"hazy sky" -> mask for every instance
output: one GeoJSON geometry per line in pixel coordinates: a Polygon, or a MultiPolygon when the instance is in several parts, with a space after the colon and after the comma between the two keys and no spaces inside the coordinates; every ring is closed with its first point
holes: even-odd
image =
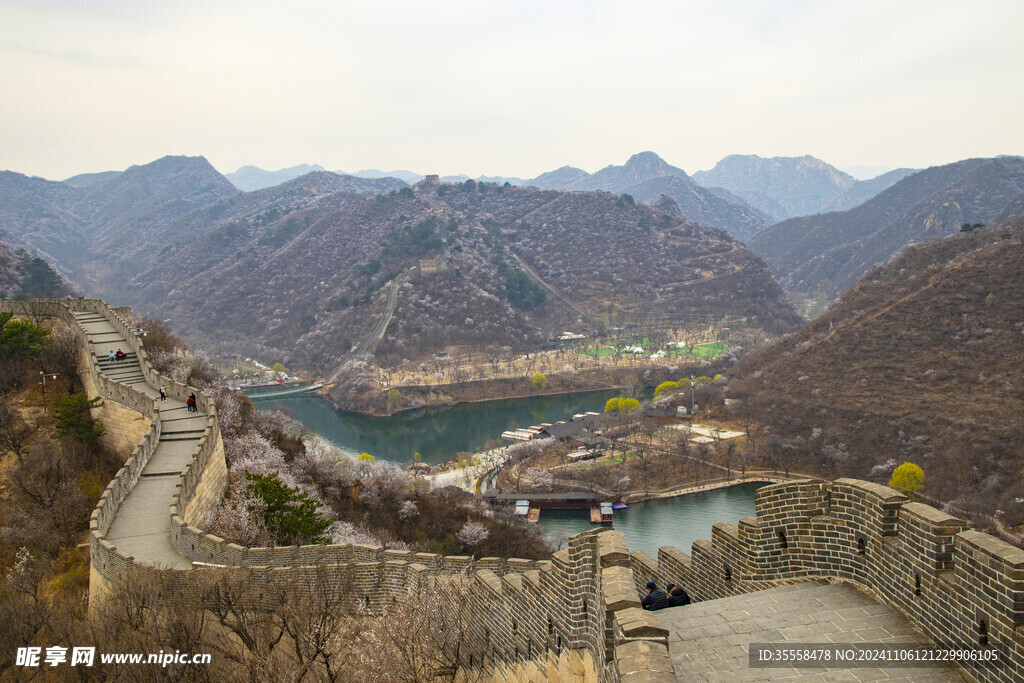
{"type": "Polygon", "coordinates": [[[1024,1],[1007,1],[751,2],[534,1],[322,2],[91,0],[0,0],[0,167],[57,180],[80,172],[116,170],[171,154],[203,155],[223,173],[251,163],[270,170],[306,162],[352,171],[370,167],[428,172],[532,176],[568,163],[592,171],[650,149],[688,172],[709,168],[725,154],[814,155],[840,167],[852,165],[925,167],[973,156],[1024,153],[1024,1]]]}

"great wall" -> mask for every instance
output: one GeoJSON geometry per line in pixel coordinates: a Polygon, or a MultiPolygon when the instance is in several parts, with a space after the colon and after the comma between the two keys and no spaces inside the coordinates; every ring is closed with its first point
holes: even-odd
{"type": "MultiPolygon", "coordinates": [[[[107,430],[108,445],[132,454],[102,495],[90,521],[90,601],[100,601],[135,574],[186,586],[213,564],[246,572],[257,602],[262,588],[276,576],[288,575],[299,588],[320,572],[371,606],[442,574],[465,574],[473,617],[465,668],[493,680],[542,680],[663,681],[724,676],[727,667],[716,641],[740,651],[754,639],[825,643],[826,622],[840,629],[857,614],[895,627],[878,635],[878,627],[852,632],[880,642],[926,641],[997,651],[1000,663],[963,661],[957,671],[973,681],[1024,681],[1024,551],[969,527],[969,523],[908,499],[888,487],[852,479],[795,481],[767,486],[758,491],[755,517],[713,527],[711,540],[694,542],[691,555],[672,547],[661,547],[657,558],[629,550],[621,533],[601,528],[572,537],[568,547],[544,561],[443,556],[354,545],[248,548],[219,539],[200,528],[206,513],[218,503],[227,485],[227,472],[215,408],[198,390],[199,414],[182,417],[180,408],[192,389],[158,374],[149,362],[142,339],[115,310],[98,300],[67,300],[32,303],[33,313],[63,320],[76,333],[81,346],[80,373],[89,394],[104,399],[97,411],[107,430]],[[694,605],[657,612],[642,611],[639,596],[647,580],[677,583],[691,595],[694,605]],[[813,629],[783,618],[773,634],[765,615],[754,632],[739,627],[769,603],[792,615],[802,602],[813,629]],[[111,345],[128,349],[138,370],[105,361],[111,345]],[[163,404],[154,398],[158,386],[166,385],[169,401],[163,404]],[[145,503],[128,517],[133,491],[145,503]]],[[[25,313],[24,303],[3,301],[0,310],[25,313]]],[[[735,670],[747,663],[736,654],[731,661],[735,670]]]]}

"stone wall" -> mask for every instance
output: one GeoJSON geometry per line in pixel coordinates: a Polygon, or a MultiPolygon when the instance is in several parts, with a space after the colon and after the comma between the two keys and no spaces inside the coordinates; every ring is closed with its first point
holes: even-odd
{"type": "Polygon", "coordinates": [[[675,548],[660,548],[657,561],[639,552],[631,556],[637,590],[649,579],[683,586],[695,601],[719,598],[810,578],[851,580],[913,621],[934,642],[977,648],[995,648],[1004,662],[1001,666],[965,664],[968,673],[979,680],[1009,681],[1024,680],[1024,636],[1019,628],[1024,622],[1024,551],[986,534],[969,529],[969,523],[908,499],[888,487],[851,479],[831,481],[803,481],[766,486],[757,492],[756,517],[743,518],[738,525],[715,524],[711,541],[694,542],[691,556],[675,548]]]}
{"type": "MultiPolygon", "coordinates": [[[[91,415],[102,423],[104,432],[100,439],[101,446],[114,453],[130,453],[140,444],[153,426],[152,421],[145,415],[106,397],[99,405],[91,410],[91,415]]],[[[102,397],[88,369],[88,361],[83,350],[80,354],[79,364],[81,369],[80,374],[85,393],[91,398],[102,397]]]]}

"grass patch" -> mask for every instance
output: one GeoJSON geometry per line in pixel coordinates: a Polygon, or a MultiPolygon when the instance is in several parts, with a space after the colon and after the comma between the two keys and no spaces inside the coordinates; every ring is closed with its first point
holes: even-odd
{"type": "Polygon", "coordinates": [[[675,349],[667,351],[666,355],[670,356],[685,357],[699,357],[712,359],[724,353],[727,347],[727,343],[723,341],[703,344],[697,346],[692,349],[675,349]]]}

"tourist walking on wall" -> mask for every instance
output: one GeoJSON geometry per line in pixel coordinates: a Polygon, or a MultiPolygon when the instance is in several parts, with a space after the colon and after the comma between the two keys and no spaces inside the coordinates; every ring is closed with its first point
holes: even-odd
{"type": "Polygon", "coordinates": [[[166,398],[166,390],[164,385],[159,386],[160,400],[165,402],[166,398]]]}
{"type": "Polygon", "coordinates": [[[194,392],[189,397],[186,402],[187,410],[189,412],[197,412],[197,403],[196,398],[194,392]]]}

